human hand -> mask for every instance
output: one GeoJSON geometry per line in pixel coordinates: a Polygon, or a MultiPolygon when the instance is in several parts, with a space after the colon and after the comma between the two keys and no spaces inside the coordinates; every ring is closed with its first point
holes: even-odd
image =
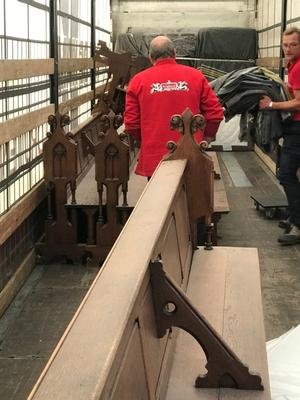
{"type": "Polygon", "coordinates": [[[268,109],[270,108],[270,104],[272,101],[270,97],[268,96],[263,96],[259,102],[259,109],[261,110],[268,109]]]}

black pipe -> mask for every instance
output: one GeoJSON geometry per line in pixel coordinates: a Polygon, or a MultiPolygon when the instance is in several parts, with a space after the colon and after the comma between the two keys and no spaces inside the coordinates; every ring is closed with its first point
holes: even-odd
{"type": "MultiPolygon", "coordinates": [[[[283,33],[286,29],[287,21],[287,0],[282,0],[281,20],[281,38],[282,38],[283,33]]],[[[279,74],[282,80],[284,80],[285,70],[283,63],[284,53],[281,46],[280,57],[280,65],[279,74]]]]}
{"type": "MultiPolygon", "coordinates": [[[[95,23],[95,15],[96,11],[95,4],[95,0],[91,0],[91,56],[94,61],[96,43],[95,42],[95,28],[96,30],[95,23]]],[[[95,60],[93,63],[93,67],[91,70],[91,88],[94,92],[94,98],[95,98],[96,75],[95,66],[95,60]]],[[[92,107],[94,106],[95,102],[93,98],[92,103],[92,107]]]]}
{"type": "Polygon", "coordinates": [[[58,71],[58,40],[57,17],[57,0],[50,0],[50,13],[49,17],[50,21],[50,57],[54,59],[54,71],[52,75],[50,75],[50,101],[54,104],[55,110],[55,114],[58,110],[59,80],[58,71]]]}

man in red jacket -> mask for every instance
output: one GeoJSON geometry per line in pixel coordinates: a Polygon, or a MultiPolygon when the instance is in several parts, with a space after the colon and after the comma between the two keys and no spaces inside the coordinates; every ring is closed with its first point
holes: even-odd
{"type": "Polygon", "coordinates": [[[127,89],[124,119],[126,131],[140,141],[141,145],[137,167],[135,172],[140,175],[150,177],[162,158],[168,151],[166,145],[169,140],[177,142],[179,138],[179,133],[170,129],[170,119],[175,114],[182,114],[187,107],[195,114],[202,113],[206,120],[206,126],[204,132],[200,132],[195,135],[197,141],[205,140],[209,143],[214,140],[220,123],[223,118],[223,110],[216,96],[201,72],[194,68],[178,64],[175,60],[175,48],[170,39],[165,36],[158,36],[152,40],[149,50],[149,57],[153,66],[135,75],[130,82],[127,89]]]}
{"type": "MultiPolygon", "coordinates": [[[[284,245],[290,245],[300,243],[300,183],[298,174],[300,170],[300,29],[296,27],[290,27],[283,33],[282,44],[283,49],[287,63],[288,75],[288,86],[291,96],[291,100],[280,102],[273,102],[270,97],[264,96],[260,101],[260,109],[265,109],[285,111],[292,111],[293,115],[291,120],[283,124],[283,143],[280,158],[279,179],[284,189],[288,202],[290,231],[279,236],[278,241],[284,245]]],[[[287,221],[281,226],[286,227],[287,221]]]]}

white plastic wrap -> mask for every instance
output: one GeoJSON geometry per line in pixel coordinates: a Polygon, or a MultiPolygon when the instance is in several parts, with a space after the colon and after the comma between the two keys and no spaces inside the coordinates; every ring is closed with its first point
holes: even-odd
{"type": "Polygon", "coordinates": [[[223,151],[231,151],[233,146],[246,146],[249,144],[246,142],[240,142],[239,138],[240,126],[240,117],[241,116],[237,115],[227,122],[223,120],[220,125],[216,137],[216,141],[212,142],[212,145],[219,145],[223,146],[223,151]]]}
{"type": "Polygon", "coordinates": [[[300,325],[297,326],[276,339],[267,342],[267,346],[268,364],[269,370],[272,400],[300,400],[300,325]]]}

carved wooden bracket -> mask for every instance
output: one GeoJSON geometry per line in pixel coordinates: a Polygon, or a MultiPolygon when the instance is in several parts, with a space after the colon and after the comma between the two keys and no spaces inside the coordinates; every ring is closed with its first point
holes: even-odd
{"type": "Polygon", "coordinates": [[[174,115],[170,122],[171,129],[178,130],[181,136],[177,144],[173,142],[168,142],[168,147],[170,151],[164,158],[166,160],[187,159],[188,163],[185,173],[185,178],[187,190],[187,196],[193,243],[196,244],[196,236],[195,225],[198,218],[202,217],[206,217],[208,225],[210,221],[210,217],[213,213],[213,206],[214,202],[213,197],[213,162],[210,156],[204,151],[207,144],[206,142],[196,143],[194,139],[194,133],[198,130],[204,129],[205,124],[205,120],[203,116],[199,114],[193,115],[191,111],[187,108],[182,115],[174,115]]]}
{"type": "Polygon", "coordinates": [[[99,116],[99,126],[100,132],[98,136],[100,140],[95,144],[85,133],[82,136],[82,141],[87,151],[95,156],[95,178],[97,182],[97,189],[99,196],[99,207],[98,220],[96,228],[97,242],[97,246],[112,246],[123,226],[121,220],[128,216],[132,210],[127,209],[127,198],[129,174],[129,147],[127,143],[122,140],[122,136],[118,134],[117,129],[122,125],[123,121],[122,117],[112,111],[107,115],[103,115],[99,116]],[[121,189],[123,196],[122,208],[119,207],[119,196],[121,189]],[[106,205],[105,210],[106,219],[104,217],[104,204],[106,205]],[[104,191],[106,192],[105,201],[104,200],[104,191]]]}
{"type": "Polygon", "coordinates": [[[47,118],[52,131],[47,134],[48,139],[43,146],[44,170],[44,177],[48,186],[55,182],[56,190],[56,202],[59,207],[64,205],[67,201],[67,191],[66,186],[69,182],[71,190],[73,202],[75,202],[76,179],[77,175],[77,143],[73,140],[73,136],[70,132],[65,134],[63,127],[70,123],[70,119],[68,115],[64,114],[56,113],[56,115],[51,115],[47,118]]]}
{"type": "Polygon", "coordinates": [[[70,120],[69,116],[56,113],[56,115],[51,115],[47,118],[51,128],[49,133],[47,134],[48,138],[43,145],[44,174],[47,190],[47,198],[48,210],[45,231],[45,242],[37,245],[37,253],[45,255],[45,261],[49,260],[52,255],[56,255],[57,249],[74,246],[76,241],[76,233],[69,220],[65,207],[68,196],[68,187],[70,188],[71,194],[71,203],[76,204],[75,194],[76,190],[77,166],[77,158],[78,144],[74,141],[72,133],[65,133],[63,127],[69,124],[70,120]]]}
{"type": "Polygon", "coordinates": [[[94,59],[95,62],[100,62],[109,66],[108,75],[103,93],[99,96],[98,101],[93,110],[93,113],[108,113],[111,108],[115,113],[124,112],[124,101],[124,96],[123,92],[132,76],[143,69],[148,68],[151,64],[148,58],[142,56],[134,57],[129,53],[124,53],[120,54],[112,51],[108,48],[105,42],[99,40],[94,59]]]}
{"type": "Polygon", "coordinates": [[[250,390],[264,390],[260,375],[251,373],[248,368],[227,345],[222,338],[209,323],[193,305],[183,291],[165,274],[161,261],[150,262],[151,282],[158,337],[163,337],[166,333],[168,329],[175,326],[183,329],[195,338],[205,353],[207,360],[206,368],[208,372],[206,375],[196,377],[195,386],[199,388],[216,388],[220,387],[250,390]]]}
{"type": "Polygon", "coordinates": [[[69,123],[69,116],[58,114],[49,116],[49,122],[51,129],[44,144],[44,163],[45,177],[48,194],[48,214],[46,224],[45,240],[37,245],[37,252],[46,262],[59,257],[64,257],[70,260],[88,260],[97,265],[106,257],[132,210],[127,204],[127,197],[129,173],[129,147],[117,130],[123,122],[122,117],[111,112],[107,115],[98,115],[77,132],[78,143],[74,139],[74,135],[65,132],[63,127],[69,123]],[[76,188],[78,157],[79,152],[79,158],[84,157],[88,158],[91,153],[95,158],[95,178],[97,182],[98,202],[92,199],[92,204],[76,204],[76,188]],[[123,202],[120,198],[120,192],[123,192],[123,202]],[[67,201],[71,191],[71,202],[67,201]]]}

